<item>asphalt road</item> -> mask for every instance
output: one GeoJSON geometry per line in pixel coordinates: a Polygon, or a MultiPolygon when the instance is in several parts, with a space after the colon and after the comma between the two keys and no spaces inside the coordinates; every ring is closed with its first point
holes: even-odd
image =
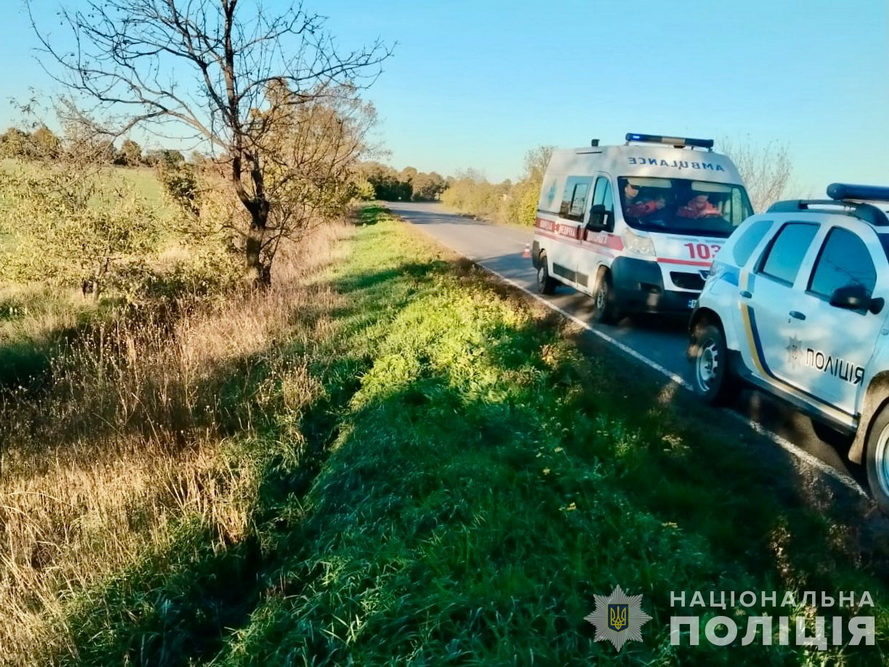
{"type": "MultiPolygon", "coordinates": [[[[396,215],[416,225],[447,247],[536,294],[536,273],[529,259],[521,257],[526,243],[532,241],[532,229],[488,224],[450,213],[440,204],[390,202],[386,205],[396,215]]],[[[866,489],[866,476],[862,467],[849,462],[845,457],[849,444],[848,438],[818,431],[830,441],[824,441],[815,433],[811,420],[793,409],[760,393],[751,390],[742,392],[732,409],[741,415],[761,425],[837,471],[854,479],[866,489]]],[[[687,341],[684,321],[650,317],[626,318],[615,326],[595,325],[596,329],[642,355],[675,375],[688,380],[690,368],[685,356],[687,341]]],[[[543,298],[586,323],[591,323],[591,298],[563,285],[553,296],[543,298]]]]}

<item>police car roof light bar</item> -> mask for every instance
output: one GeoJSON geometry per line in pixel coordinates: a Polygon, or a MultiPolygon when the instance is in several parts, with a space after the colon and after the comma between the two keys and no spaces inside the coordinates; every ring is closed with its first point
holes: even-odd
{"type": "Polygon", "coordinates": [[[838,200],[844,200],[848,199],[870,201],[889,201],[889,187],[836,183],[831,183],[827,189],[827,194],[831,199],[838,200]]]}
{"type": "Polygon", "coordinates": [[[882,227],[889,227],[889,218],[885,212],[870,204],[846,201],[828,200],[786,200],[776,202],[770,206],[767,212],[796,212],[809,210],[815,208],[831,208],[838,209],[835,213],[856,218],[868,223],[873,226],[882,227]]]}
{"type": "Polygon", "coordinates": [[[714,140],[710,139],[703,139],[672,137],[657,135],[630,133],[626,133],[626,142],[653,143],[667,144],[676,147],[695,147],[704,148],[712,151],[714,144],[714,140]]]}

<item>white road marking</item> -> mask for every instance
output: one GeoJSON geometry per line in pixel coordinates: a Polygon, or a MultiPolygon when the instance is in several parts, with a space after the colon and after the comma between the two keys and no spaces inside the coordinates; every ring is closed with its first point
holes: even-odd
{"type": "MultiPolygon", "coordinates": [[[[449,248],[477,266],[523,292],[549,308],[658,372],[686,390],[693,391],[693,387],[683,378],[623,343],[597,329],[555,304],[513,280],[479,263],[480,261],[451,248],[449,248]]],[[[719,409],[739,422],[746,425],[759,434],[767,438],[808,465],[833,478],[865,498],[870,498],[867,492],[851,477],[839,471],[815,457],[781,436],[767,429],[757,422],[731,410],[719,409]]]]}

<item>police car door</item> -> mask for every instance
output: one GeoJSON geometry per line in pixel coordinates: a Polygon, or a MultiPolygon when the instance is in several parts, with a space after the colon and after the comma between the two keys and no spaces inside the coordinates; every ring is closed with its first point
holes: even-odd
{"type": "Polygon", "coordinates": [[[550,257],[554,274],[560,279],[584,287],[578,282],[577,270],[581,253],[581,241],[587,204],[591,195],[593,176],[568,176],[566,181],[559,213],[559,218],[554,231],[558,238],[553,245],[553,252],[550,257]]]}
{"type": "Polygon", "coordinates": [[[748,345],[744,355],[749,367],[766,379],[775,379],[798,386],[788,354],[788,343],[799,337],[799,327],[802,322],[797,304],[802,291],[800,287],[802,267],[806,258],[812,251],[812,242],[819,231],[819,224],[790,222],[782,225],[753,266],[754,272],[742,275],[740,285],[740,304],[748,345]]]}
{"type": "Polygon", "coordinates": [[[876,234],[870,227],[862,225],[854,232],[839,226],[829,229],[805,284],[805,297],[798,309],[804,317],[795,340],[789,341],[792,346],[791,359],[800,383],[807,392],[849,414],[854,414],[857,391],[861,389],[867,367],[886,320],[886,309],[875,314],[866,308],[849,308],[850,303],[831,305],[832,298],[840,288],[864,289],[867,294],[879,297],[889,295],[889,265],[876,234]]]}

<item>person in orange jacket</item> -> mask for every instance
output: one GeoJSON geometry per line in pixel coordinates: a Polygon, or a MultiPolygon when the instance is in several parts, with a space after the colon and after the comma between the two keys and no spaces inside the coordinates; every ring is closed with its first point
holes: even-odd
{"type": "Polygon", "coordinates": [[[693,196],[686,205],[677,209],[677,216],[683,218],[689,218],[693,219],[709,217],[720,217],[721,213],[709,200],[706,194],[693,196]]]}

